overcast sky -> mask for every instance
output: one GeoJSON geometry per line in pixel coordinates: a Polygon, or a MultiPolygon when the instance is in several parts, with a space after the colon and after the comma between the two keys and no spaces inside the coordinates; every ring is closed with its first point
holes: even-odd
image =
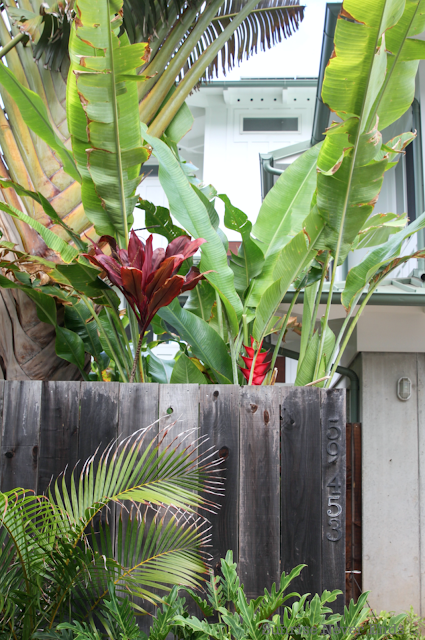
{"type": "Polygon", "coordinates": [[[264,77],[316,77],[318,74],[323,33],[326,0],[304,0],[305,8],[304,19],[299,28],[292,36],[268,51],[259,53],[244,61],[225,77],[220,74],[220,79],[237,80],[241,78],[264,77]]]}

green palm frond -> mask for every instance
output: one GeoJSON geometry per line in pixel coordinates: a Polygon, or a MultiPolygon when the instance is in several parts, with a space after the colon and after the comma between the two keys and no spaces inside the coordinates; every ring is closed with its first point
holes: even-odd
{"type": "MultiPolygon", "coordinates": [[[[220,65],[224,76],[242,61],[261,51],[266,51],[290,36],[298,29],[300,23],[303,19],[305,7],[296,0],[262,0],[250,14],[246,17],[226,43],[220,53],[216,56],[207,69],[204,76],[204,80],[210,80],[218,76],[220,65]]],[[[224,30],[238,14],[245,3],[244,0],[226,0],[206,30],[188,59],[187,63],[180,76],[182,78],[208,47],[224,30]]]]}
{"type": "Polygon", "coordinates": [[[210,449],[199,455],[198,449],[202,442],[197,439],[194,429],[179,433],[170,443],[170,425],[149,442],[152,425],[127,438],[110,444],[99,456],[97,451],[83,466],[78,478],[74,469],[68,487],[64,475],[51,487],[48,496],[35,496],[20,489],[0,494],[0,634],[11,629],[20,637],[28,637],[37,630],[49,628],[72,612],[72,617],[82,622],[100,612],[113,584],[118,598],[130,597],[155,602],[159,599],[157,590],[167,591],[175,585],[197,588],[207,570],[205,547],[209,539],[209,523],[199,510],[213,511],[217,505],[204,495],[220,492],[220,480],[217,476],[217,462],[212,459],[210,449]]]}

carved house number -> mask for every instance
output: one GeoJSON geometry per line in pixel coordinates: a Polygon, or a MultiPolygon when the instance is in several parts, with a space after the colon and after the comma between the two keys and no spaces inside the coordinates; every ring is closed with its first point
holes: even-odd
{"type": "MultiPolygon", "coordinates": [[[[329,516],[328,525],[330,528],[326,535],[327,539],[332,542],[336,542],[340,540],[342,536],[342,523],[341,519],[342,511],[342,507],[340,503],[341,495],[341,483],[340,474],[338,473],[327,483],[328,492],[327,507],[327,516],[329,516]]],[[[336,419],[329,419],[330,424],[326,435],[327,439],[326,450],[328,454],[332,457],[332,464],[336,468],[339,458],[341,439],[341,428],[333,423],[339,421],[336,419]]]]}

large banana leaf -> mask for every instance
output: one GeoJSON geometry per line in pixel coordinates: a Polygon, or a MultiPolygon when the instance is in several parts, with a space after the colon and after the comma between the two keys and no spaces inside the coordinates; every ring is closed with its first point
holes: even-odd
{"type": "Polygon", "coordinates": [[[166,322],[176,329],[182,340],[188,343],[191,347],[195,356],[199,358],[203,363],[211,368],[219,383],[227,384],[231,384],[233,379],[232,374],[232,363],[226,345],[217,332],[206,322],[199,317],[186,310],[181,308],[177,300],[173,300],[171,304],[159,310],[158,315],[166,322]]]}
{"type": "Polygon", "coordinates": [[[72,26],[69,49],[71,61],[67,90],[67,118],[77,165],[83,178],[82,197],[86,215],[93,223],[97,232],[118,237],[127,244],[129,229],[133,222],[133,210],[137,200],[135,192],[140,180],[140,165],[149,158],[149,151],[143,147],[139,123],[138,100],[136,81],[145,79],[135,71],[147,61],[148,45],[143,43],[131,45],[126,34],[118,36],[122,22],[118,16],[122,8],[122,1],[93,2],[89,0],[77,0],[78,19],[72,26]]]}
{"type": "Polygon", "coordinates": [[[228,265],[226,251],[220,238],[211,223],[206,207],[193,190],[174,155],[164,142],[144,133],[144,138],[152,146],[154,154],[160,162],[159,176],[161,184],[167,196],[172,214],[181,225],[195,238],[203,238],[207,241],[202,247],[202,256],[200,266],[202,272],[212,270],[206,276],[208,280],[218,292],[223,300],[234,334],[238,334],[238,320],[242,313],[242,304],[234,285],[234,274],[228,265]]]}
{"type": "Polygon", "coordinates": [[[230,266],[235,276],[235,288],[240,295],[243,295],[250,285],[252,280],[261,273],[264,262],[264,255],[262,250],[254,241],[251,235],[252,228],[252,224],[245,213],[233,206],[228,197],[224,195],[219,195],[220,199],[224,202],[225,206],[224,224],[229,229],[236,231],[241,235],[242,241],[237,255],[231,253],[230,262],[230,266]]]}
{"type": "Polygon", "coordinates": [[[318,158],[317,207],[325,225],[324,232],[320,241],[321,247],[330,249],[340,263],[344,260],[354,240],[370,215],[378,196],[389,158],[381,153],[382,139],[377,126],[392,124],[408,107],[413,99],[414,79],[408,72],[406,77],[401,73],[402,61],[410,49],[417,60],[425,55],[425,50],[406,40],[407,36],[423,30],[423,18],[417,2],[401,2],[397,0],[378,0],[373,3],[365,3],[360,0],[345,0],[344,10],[350,19],[338,19],[335,35],[335,51],[326,70],[322,93],[323,100],[344,119],[343,123],[330,128],[318,158]],[[392,41],[391,56],[387,52],[387,38],[392,41]],[[394,108],[394,96],[403,96],[394,108]]]}
{"type": "Polygon", "coordinates": [[[253,335],[256,340],[261,343],[274,316],[284,296],[293,282],[299,275],[311,262],[317,254],[315,244],[321,232],[320,226],[317,222],[317,216],[313,212],[306,221],[307,232],[303,230],[288,242],[280,252],[274,270],[274,283],[266,289],[261,298],[256,310],[256,315],[253,330],[253,335]]]}
{"type": "Polygon", "coordinates": [[[390,237],[386,243],[369,252],[362,262],[351,269],[348,274],[345,287],[341,299],[342,303],[347,310],[349,310],[353,302],[375,275],[387,265],[399,257],[405,241],[411,236],[421,229],[425,228],[425,213],[424,213],[408,226],[390,237]]]}
{"type": "Polygon", "coordinates": [[[256,308],[265,290],[274,283],[274,270],[280,251],[289,241],[295,235],[301,231],[305,219],[309,211],[317,180],[316,175],[317,158],[322,144],[318,144],[303,154],[287,168],[267,195],[263,202],[256,221],[253,227],[253,235],[261,242],[260,246],[264,253],[265,261],[262,271],[255,279],[246,301],[247,306],[256,308]]]}

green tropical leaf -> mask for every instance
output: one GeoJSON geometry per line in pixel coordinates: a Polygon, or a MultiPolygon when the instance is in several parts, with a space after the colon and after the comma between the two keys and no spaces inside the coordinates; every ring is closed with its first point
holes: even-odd
{"type": "Polygon", "coordinates": [[[44,212],[48,215],[51,220],[62,227],[81,251],[87,251],[87,243],[83,242],[78,234],[75,233],[60,217],[50,203],[41,193],[28,190],[21,185],[11,180],[6,180],[0,179],[0,188],[4,189],[13,188],[18,195],[26,196],[31,198],[40,204],[43,208],[44,212]]]}
{"type": "Polygon", "coordinates": [[[72,330],[60,326],[56,326],[56,333],[55,350],[57,355],[63,359],[76,365],[81,371],[84,367],[85,361],[85,346],[80,336],[72,330]]]}
{"type": "Polygon", "coordinates": [[[239,248],[238,255],[231,253],[230,264],[235,276],[235,288],[239,294],[243,294],[249,286],[252,279],[260,274],[264,263],[264,253],[251,237],[252,225],[246,214],[234,206],[226,195],[219,195],[219,198],[224,202],[225,206],[224,224],[227,228],[239,232],[242,238],[242,243],[239,248]]]}
{"type": "MultiPolygon", "coordinates": [[[[354,300],[363,290],[370,281],[380,270],[393,261],[398,259],[404,243],[404,241],[421,229],[425,228],[425,213],[418,218],[404,229],[391,236],[387,242],[368,253],[362,262],[351,269],[348,274],[345,287],[341,297],[341,301],[345,308],[349,310],[354,300]]],[[[411,256],[404,256],[403,260],[409,259],[411,256]]]]}
{"type": "Polygon", "coordinates": [[[65,263],[69,263],[77,257],[79,253],[75,248],[69,245],[52,231],[48,229],[42,224],[11,205],[0,201],[0,209],[4,211],[13,217],[18,219],[27,224],[37,231],[47,245],[52,251],[56,252],[65,263]]]}
{"type": "Polygon", "coordinates": [[[56,134],[52,125],[49,119],[46,107],[41,98],[35,93],[24,86],[17,78],[10,69],[0,62],[0,83],[7,91],[16,103],[25,122],[30,129],[50,146],[58,155],[63,164],[65,171],[76,180],[81,182],[81,177],[74,162],[71,151],[68,150],[56,134]]]}
{"type": "Polygon", "coordinates": [[[425,59],[425,47],[423,42],[414,38],[422,33],[425,28],[424,0],[407,0],[405,4],[400,3],[400,7],[404,8],[403,14],[395,26],[386,32],[386,47],[391,54],[388,59],[385,81],[374,104],[371,112],[370,119],[374,118],[375,114],[379,117],[381,130],[385,128],[394,122],[405,113],[412,102],[415,94],[415,82],[419,61],[425,59]]]}
{"type": "Polygon", "coordinates": [[[317,253],[315,245],[322,231],[321,223],[317,221],[317,216],[313,212],[306,220],[306,231],[301,231],[285,245],[278,255],[273,274],[274,281],[263,293],[257,307],[255,321],[253,327],[253,336],[260,344],[269,325],[290,285],[315,257],[317,253]]]}
{"type": "Polygon", "coordinates": [[[82,197],[86,215],[93,224],[100,235],[107,234],[119,237],[127,242],[128,232],[133,222],[133,210],[138,198],[135,192],[140,180],[140,165],[149,158],[149,151],[142,146],[139,118],[137,85],[128,81],[128,76],[136,77],[136,69],[145,64],[148,44],[144,43],[130,45],[127,34],[118,35],[121,24],[121,15],[122,2],[92,2],[88,0],[78,0],[79,22],[73,21],[69,45],[71,62],[67,87],[67,114],[75,158],[82,177],[82,197]],[[97,55],[96,51],[102,51],[102,55],[97,55]]]}
{"type": "Polygon", "coordinates": [[[335,51],[326,69],[322,92],[322,100],[343,118],[343,122],[332,126],[328,131],[318,159],[317,206],[325,224],[324,232],[318,247],[331,249],[333,253],[338,255],[338,265],[344,260],[358,233],[371,214],[382,185],[383,175],[389,164],[389,154],[382,155],[382,138],[376,126],[387,126],[406,111],[413,98],[414,82],[406,67],[406,78],[402,77],[402,63],[404,47],[414,46],[405,40],[407,36],[423,30],[424,20],[416,0],[406,3],[395,0],[378,0],[372,4],[356,0],[347,0],[344,7],[351,20],[338,20],[335,35],[335,51]]]}
{"type": "MultiPolygon", "coordinates": [[[[300,366],[297,371],[295,386],[303,386],[314,381],[314,373],[318,355],[320,336],[320,332],[317,330],[310,342],[307,346],[305,354],[300,366]]],[[[335,344],[335,334],[328,326],[324,327],[322,320],[321,331],[325,331],[323,350],[317,378],[318,379],[322,378],[325,374],[326,369],[329,364],[329,359],[332,355],[335,344]]],[[[323,387],[325,383],[324,381],[316,386],[323,387]]]]}
{"type": "Polygon", "coordinates": [[[310,208],[311,202],[316,186],[316,166],[321,144],[317,144],[304,153],[287,167],[274,186],[267,194],[262,204],[256,221],[253,228],[253,235],[264,244],[265,249],[264,254],[266,259],[280,251],[287,242],[302,229],[303,223],[310,208]]]}
{"type": "MultiPolygon", "coordinates": [[[[132,362],[127,351],[125,349],[116,330],[114,323],[111,317],[104,307],[98,315],[98,319],[103,331],[99,332],[99,336],[102,348],[110,359],[114,361],[118,359],[121,366],[126,372],[129,377],[130,369],[131,371],[132,362]]],[[[128,380],[122,380],[122,382],[126,382],[128,380]]]]}
{"type": "Polygon", "coordinates": [[[182,353],[181,353],[174,366],[170,381],[171,384],[185,384],[189,383],[200,384],[206,384],[207,380],[206,379],[196,365],[191,361],[189,357],[182,353]]]}
{"type": "Polygon", "coordinates": [[[201,280],[194,289],[189,292],[188,298],[183,308],[187,311],[189,311],[201,318],[206,322],[209,322],[211,318],[213,306],[216,301],[216,293],[214,289],[207,280],[201,280]]]}
{"type": "Polygon", "coordinates": [[[408,221],[406,213],[399,215],[390,213],[384,214],[377,214],[368,219],[360,231],[355,241],[352,246],[352,251],[363,248],[368,248],[380,245],[386,242],[392,234],[396,233],[406,226],[408,221]]]}
{"type": "Polygon", "coordinates": [[[234,335],[238,333],[238,319],[242,312],[242,304],[234,286],[234,275],[227,262],[227,256],[221,240],[211,224],[207,210],[188,182],[178,162],[169,148],[163,142],[144,133],[144,137],[154,150],[154,154],[160,162],[159,177],[170,204],[170,210],[172,214],[194,238],[204,238],[206,242],[201,249],[202,256],[200,266],[202,272],[213,270],[205,276],[219,293],[225,306],[234,335]]]}
{"type": "Polygon", "coordinates": [[[85,350],[95,358],[97,362],[102,362],[102,358],[101,354],[103,350],[99,338],[96,323],[94,322],[90,313],[83,301],[79,301],[73,306],[65,305],[64,319],[65,327],[69,330],[77,334],[82,340],[84,344],[85,350]]]}
{"type": "Polygon", "coordinates": [[[169,210],[164,207],[158,207],[146,200],[139,199],[137,206],[137,208],[145,211],[145,225],[149,233],[158,234],[166,238],[169,243],[176,238],[183,235],[187,235],[186,231],[173,223],[169,210]]]}
{"type": "Polygon", "coordinates": [[[302,325],[302,329],[300,345],[300,351],[298,368],[303,359],[307,346],[308,339],[311,329],[311,324],[316,321],[315,316],[313,319],[313,314],[317,292],[319,287],[319,282],[316,282],[311,285],[306,287],[304,291],[302,325]]]}
{"type": "Polygon", "coordinates": [[[176,298],[170,305],[159,310],[158,315],[175,329],[182,339],[190,345],[195,356],[200,359],[203,363],[211,368],[219,383],[230,384],[232,380],[232,363],[225,344],[216,331],[207,324],[204,320],[190,312],[181,308],[176,298]]]}
{"type": "Polygon", "coordinates": [[[157,357],[149,348],[148,350],[147,363],[148,361],[147,371],[153,382],[164,384],[170,384],[172,375],[176,362],[175,360],[167,360],[157,357]]]}

